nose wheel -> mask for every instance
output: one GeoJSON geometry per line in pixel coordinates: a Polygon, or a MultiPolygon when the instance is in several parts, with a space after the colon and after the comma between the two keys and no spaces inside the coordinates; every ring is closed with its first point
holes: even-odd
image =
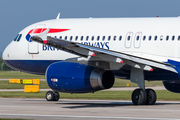
{"type": "Polygon", "coordinates": [[[59,97],[59,92],[53,91],[48,91],[46,94],[46,100],[49,101],[58,101],[60,96],[59,97]]]}

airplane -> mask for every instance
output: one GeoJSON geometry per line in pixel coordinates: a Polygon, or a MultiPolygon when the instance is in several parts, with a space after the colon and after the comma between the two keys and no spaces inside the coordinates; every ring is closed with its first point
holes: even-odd
{"type": "Polygon", "coordinates": [[[105,89],[109,89],[114,85],[115,77],[130,80],[138,85],[140,87],[132,92],[131,98],[134,105],[153,105],[156,101],[156,92],[152,89],[146,89],[144,80],[151,81],[162,81],[166,89],[172,92],[180,93],[180,29],[180,17],[162,17],[140,18],[79,18],[59,19],[59,13],[56,19],[48,20],[35,23],[23,29],[16,37],[6,48],[3,53],[3,60],[8,66],[16,70],[33,74],[45,75],[47,84],[53,90],[46,93],[46,97],[47,101],[58,101],[60,96],[58,92],[75,93],[83,93],[94,92],[105,89]]]}

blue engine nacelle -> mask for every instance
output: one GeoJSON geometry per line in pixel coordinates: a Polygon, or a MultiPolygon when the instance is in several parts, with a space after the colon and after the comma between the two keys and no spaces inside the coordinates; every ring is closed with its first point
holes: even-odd
{"type": "Polygon", "coordinates": [[[65,62],[56,62],[58,63],[54,63],[49,66],[46,71],[46,80],[50,88],[57,91],[61,92],[76,93],[83,93],[92,92],[104,89],[108,89],[112,87],[114,83],[114,75],[111,71],[107,71],[89,66],[77,63],[65,62]]]}
{"type": "Polygon", "coordinates": [[[172,92],[179,93],[180,93],[180,81],[163,81],[164,87],[168,90],[172,92]]]}

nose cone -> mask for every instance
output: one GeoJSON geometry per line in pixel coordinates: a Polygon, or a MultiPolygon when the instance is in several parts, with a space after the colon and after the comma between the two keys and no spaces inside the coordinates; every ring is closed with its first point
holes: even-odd
{"type": "Polygon", "coordinates": [[[10,54],[14,54],[11,52],[13,51],[12,42],[5,48],[4,52],[3,50],[2,58],[6,65],[13,69],[15,69],[15,68],[11,63],[11,61],[10,63],[12,55],[10,54]]]}
{"type": "Polygon", "coordinates": [[[2,57],[3,60],[5,61],[11,58],[9,58],[10,47],[12,43],[10,43],[5,49],[3,52],[2,57]]]}

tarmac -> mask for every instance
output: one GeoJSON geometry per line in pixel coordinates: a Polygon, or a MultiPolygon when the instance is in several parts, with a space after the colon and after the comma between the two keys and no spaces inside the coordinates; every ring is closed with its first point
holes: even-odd
{"type": "Polygon", "coordinates": [[[56,102],[49,102],[44,99],[21,98],[0,98],[0,118],[19,118],[23,119],[46,120],[85,120],[83,119],[90,120],[117,120],[115,119],[122,120],[180,120],[180,101],[159,101],[154,105],[147,105],[139,106],[133,105],[131,101],[127,100],[92,100],[70,99],[62,99],[56,102]]]}
{"type": "MultiPolygon", "coordinates": [[[[95,120],[93,119],[100,120],[110,120],[114,119],[123,120],[180,120],[180,101],[157,101],[155,105],[149,105],[137,106],[132,104],[131,100],[99,100],[65,99],[61,99],[56,102],[49,102],[44,99],[22,98],[0,98],[0,118],[19,118],[23,119],[44,120],[73,120],[95,120]]],[[[139,87],[113,87],[107,91],[125,91],[130,90],[132,91],[139,87]]],[[[155,90],[167,90],[162,86],[155,86],[153,87],[149,87],[155,90]]],[[[24,91],[24,89],[0,89],[0,91],[24,91]]],[[[48,91],[52,89],[40,89],[40,91],[48,91]]]]}

